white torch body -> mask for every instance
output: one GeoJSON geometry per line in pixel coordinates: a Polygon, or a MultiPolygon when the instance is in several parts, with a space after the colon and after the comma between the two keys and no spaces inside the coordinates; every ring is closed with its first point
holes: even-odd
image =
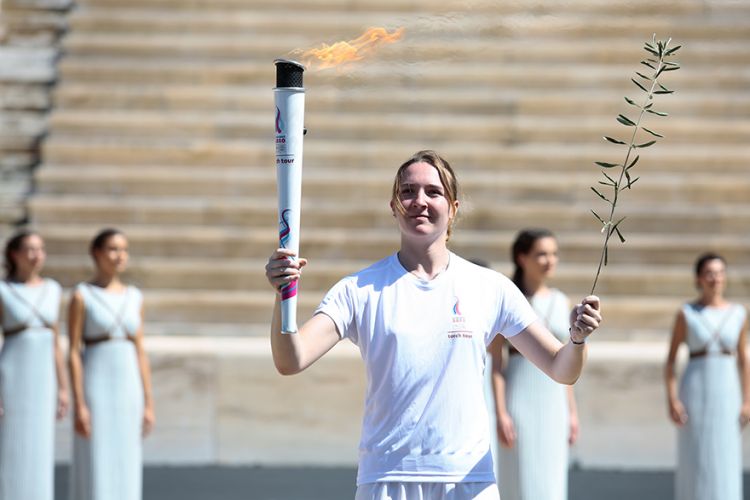
{"type": "MultiPolygon", "coordinates": [[[[303,155],[304,118],[305,92],[301,82],[302,67],[298,63],[277,60],[277,84],[274,90],[275,100],[275,108],[276,166],[278,194],[279,247],[292,250],[296,256],[299,252],[300,230],[301,194],[303,155]],[[278,74],[290,65],[292,70],[298,71],[299,80],[288,80],[278,74]],[[300,84],[295,87],[279,85],[290,82],[300,84]]],[[[281,288],[281,332],[285,334],[298,332],[296,313],[297,305],[298,283],[295,281],[281,288]]]]}

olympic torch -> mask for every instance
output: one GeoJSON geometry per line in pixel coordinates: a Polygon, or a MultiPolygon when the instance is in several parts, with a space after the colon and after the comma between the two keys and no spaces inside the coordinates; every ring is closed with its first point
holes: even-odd
{"type": "MultiPolygon", "coordinates": [[[[279,235],[279,247],[292,250],[297,254],[299,249],[303,138],[304,132],[304,105],[305,97],[303,83],[304,66],[294,61],[282,59],[274,60],[276,67],[276,85],[274,89],[276,112],[275,124],[276,142],[276,162],[278,197],[279,235]]],[[[281,288],[281,332],[285,334],[296,333],[298,329],[296,320],[298,283],[294,281],[281,288]]]]}

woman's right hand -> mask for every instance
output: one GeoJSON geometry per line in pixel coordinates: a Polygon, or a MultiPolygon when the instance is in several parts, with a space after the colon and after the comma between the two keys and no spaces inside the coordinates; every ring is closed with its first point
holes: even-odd
{"type": "Polygon", "coordinates": [[[516,436],[513,420],[508,413],[497,416],[497,433],[501,445],[506,448],[513,448],[515,444],[516,436]]]}
{"type": "Polygon", "coordinates": [[[90,410],[85,406],[76,408],[74,419],[74,428],[76,433],[85,438],[89,438],[91,434],[91,423],[90,410]]]}
{"type": "Polygon", "coordinates": [[[150,434],[153,429],[155,422],[155,414],[154,410],[153,405],[146,405],[144,408],[144,412],[142,422],[142,436],[145,438],[150,434]]]}
{"type": "Polygon", "coordinates": [[[270,284],[278,293],[282,287],[290,283],[299,279],[301,275],[301,269],[307,264],[307,260],[303,258],[296,258],[296,254],[290,249],[279,248],[271,255],[265,268],[266,272],[266,276],[270,284]]]}
{"type": "Polygon", "coordinates": [[[678,426],[682,426],[686,424],[688,420],[688,415],[684,406],[679,399],[669,400],[669,412],[671,420],[678,426]]]}
{"type": "Polygon", "coordinates": [[[59,388],[57,395],[57,401],[56,416],[57,420],[61,420],[67,415],[69,406],[69,401],[67,389],[59,388]]]}

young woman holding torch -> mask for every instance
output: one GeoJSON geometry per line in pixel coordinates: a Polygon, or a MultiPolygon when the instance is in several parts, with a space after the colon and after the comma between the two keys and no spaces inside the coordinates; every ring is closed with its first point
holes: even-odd
{"type": "MultiPolygon", "coordinates": [[[[327,294],[313,316],[294,334],[282,334],[278,294],[272,319],[271,342],[274,361],[279,372],[288,376],[305,370],[343,338],[348,338],[359,347],[366,365],[367,387],[357,483],[356,499],[498,499],[483,391],[483,378],[486,348],[498,333],[504,335],[526,357],[556,381],[570,385],[578,379],[586,356],[586,339],[601,322],[598,297],[588,296],[570,314],[571,340],[563,345],[548,331],[517,287],[504,276],[466,261],[449,250],[447,244],[459,206],[457,181],[449,164],[433,151],[420,151],[404,163],[396,173],[390,205],[402,235],[400,251],[340,281],[327,294]]],[[[275,290],[299,278],[306,261],[287,249],[277,249],[266,264],[266,276],[275,290]]]]}

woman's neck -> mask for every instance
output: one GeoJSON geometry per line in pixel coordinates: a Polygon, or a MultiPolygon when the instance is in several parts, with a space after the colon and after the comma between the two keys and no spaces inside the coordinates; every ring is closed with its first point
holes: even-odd
{"type": "Polygon", "coordinates": [[[122,288],[123,285],[120,278],[117,274],[110,274],[101,272],[97,272],[91,283],[104,289],[113,290],[122,288]]]}
{"type": "Polygon", "coordinates": [[[23,271],[17,270],[14,275],[8,280],[28,285],[32,285],[40,283],[43,281],[41,277],[38,272],[32,271],[23,271]]]}
{"type": "Polygon", "coordinates": [[[544,281],[540,279],[535,279],[527,277],[524,277],[523,284],[525,293],[528,297],[532,297],[538,294],[543,294],[548,291],[548,287],[544,281]]]}
{"type": "Polygon", "coordinates": [[[444,242],[436,242],[430,245],[422,246],[413,244],[409,245],[402,241],[401,248],[398,253],[399,260],[404,268],[408,271],[421,279],[432,280],[448,268],[450,258],[450,252],[444,242]]]}
{"type": "Polygon", "coordinates": [[[703,294],[699,300],[699,303],[704,306],[713,307],[720,307],[725,305],[728,303],[725,299],[722,294],[718,293],[706,293],[708,294],[703,294]]]}

